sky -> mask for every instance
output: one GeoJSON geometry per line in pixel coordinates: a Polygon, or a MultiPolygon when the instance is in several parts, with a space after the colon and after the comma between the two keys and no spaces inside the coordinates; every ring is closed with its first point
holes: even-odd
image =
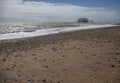
{"type": "Polygon", "coordinates": [[[0,22],[73,22],[75,21],[79,18],[85,17],[91,20],[101,22],[120,22],[120,0],[0,0],[0,22]]]}

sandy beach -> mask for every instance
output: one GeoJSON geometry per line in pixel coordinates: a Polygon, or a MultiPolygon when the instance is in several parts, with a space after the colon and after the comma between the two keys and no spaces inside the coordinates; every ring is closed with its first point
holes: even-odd
{"type": "Polygon", "coordinates": [[[77,31],[64,33],[54,34],[29,38],[25,38],[9,40],[1,40],[0,43],[0,83],[120,83],[120,26],[115,27],[98,29],[94,29],[77,31]]]}

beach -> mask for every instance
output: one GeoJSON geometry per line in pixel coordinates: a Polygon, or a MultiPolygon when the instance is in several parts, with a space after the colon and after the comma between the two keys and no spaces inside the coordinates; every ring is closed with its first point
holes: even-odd
{"type": "Polygon", "coordinates": [[[120,26],[116,26],[116,27],[103,28],[84,30],[75,31],[62,33],[52,34],[41,36],[32,37],[26,38],[15,39],[3,40],[0,41],[0,83],[120,83],[120,26]]]}

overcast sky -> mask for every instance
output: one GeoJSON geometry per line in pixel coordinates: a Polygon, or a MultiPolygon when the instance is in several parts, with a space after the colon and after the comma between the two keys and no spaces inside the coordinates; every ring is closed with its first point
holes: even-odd
{"type": "Polygon", "coordinates": [[[82,17],[86,17],[92,20],[97,21],[116,22],[120,22],[120,11],[119,0],[0,0],[0,22],[58,22],[75,21],[77,18],[82,17]]]}

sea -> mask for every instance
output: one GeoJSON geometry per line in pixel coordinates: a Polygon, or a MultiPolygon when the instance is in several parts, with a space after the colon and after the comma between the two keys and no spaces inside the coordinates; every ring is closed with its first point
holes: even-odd
{"type": "Polygon", "coordinates": [[[108,23],[84,23],[68,22],[54,22],[50,23],[0,23],[0,40],[4,40],[13,39],[22,38],[31,37],[40,36],[52,34],[63,33],[68,32],[81,30],[88,29],[102,28],[114,26],[118,26],[117,25],[108,23]]]}

